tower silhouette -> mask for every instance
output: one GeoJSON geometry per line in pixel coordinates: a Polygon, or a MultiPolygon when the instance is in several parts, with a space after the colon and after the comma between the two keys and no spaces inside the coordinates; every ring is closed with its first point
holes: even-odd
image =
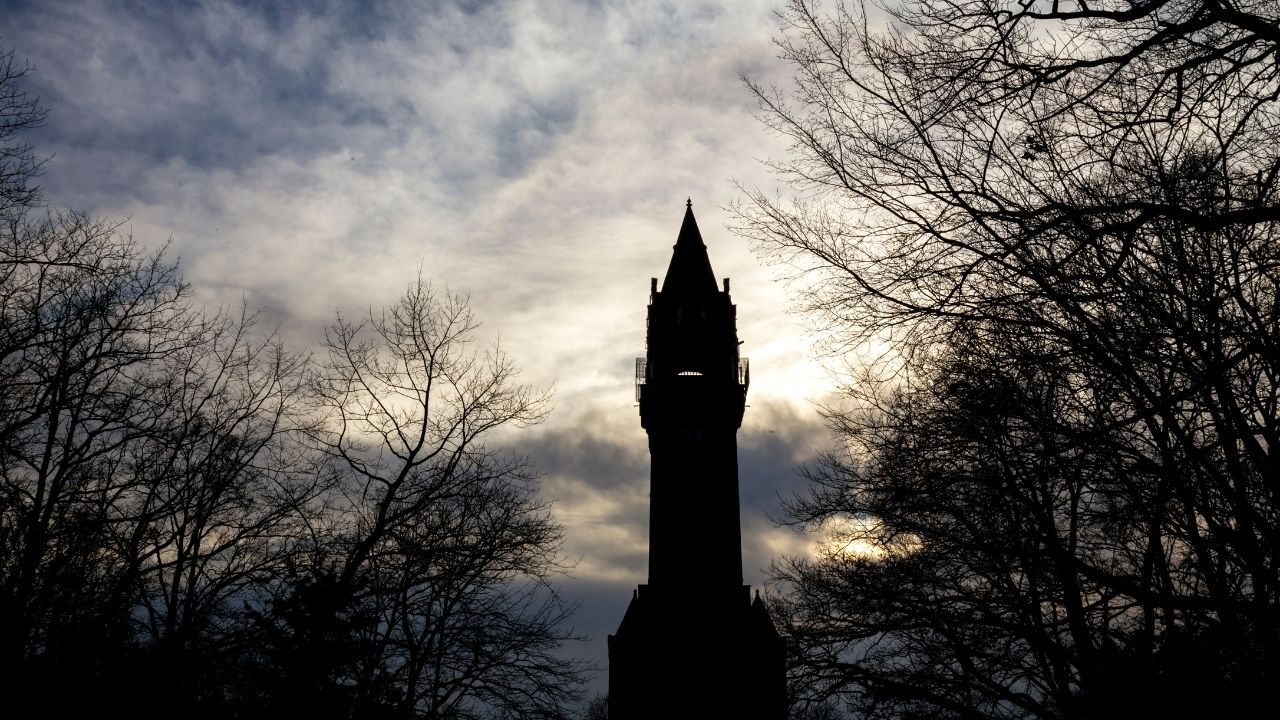
{"type": "Polygon", "coordinates": [[[740,356],[736,328],[736,306],[731,302],[728,279],[719,288],[689,202],[661,291],[653,278],[648,312],[646,357],[637,359],[636,380],[642,425],[648,433],[651,462],[649,581],[637,588],[616,633],[608,638],[610,719],[688,717],[784,718],[786,714],[784,649],[763,601],[743,584],[737,474],[736,435],[743,416],[749,379],[748,361],[740,356]]]}

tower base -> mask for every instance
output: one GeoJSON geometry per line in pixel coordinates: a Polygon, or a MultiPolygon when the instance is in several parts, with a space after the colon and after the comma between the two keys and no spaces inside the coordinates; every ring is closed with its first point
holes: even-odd
{"type": "Polygon", "coordinates": [[[785,649],[762,600],[751,601],[749,585],[720,595],[654,589],[640,584],[616,633],[608,638],[609,666],[609,704],[611,720],[696,717],[733,717],[737,719],[783,720],[786,716],[785,649]]]}

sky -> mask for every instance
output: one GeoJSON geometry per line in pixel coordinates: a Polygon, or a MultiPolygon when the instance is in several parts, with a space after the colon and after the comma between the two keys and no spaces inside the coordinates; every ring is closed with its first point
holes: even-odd
{"type": "Polygon", "coordinates": [[[604,690],[605,636],[615,630],[635,584],[646,580],[648,452],[634,397],[634,357],[643,354],[649,279],[663,273],[690,197],[717,276],[730,277],[752,381],[739,443],[745,581],[759,586],[776,556],[804,552],[809,540],[776,523],[781,499],[804,487],[794,470],[830,443],[816,410],[832,385],[777,268],[762,265],[746,242],[726,228],[741,186],[785,193],[763,163],[788,149],[754,117],[755,103],[741,78],[785,85],[789,70],[776,54],[776,1],[326,2],[292,2],[0,2],[0,42],[36,67],[29,86],[50,112],[49,123],[28,138],[50,159],[41,183],[50,204],[126,221],[124,228],[147,247],[169,243],[198,299],[211,306],[249,303],[296,347],[314,346],[337,311],[353,316],[388,303],[417,275],[469,296],[487,343],[498,338],[529,384],[554,388],[554,412],[543,425],[503,437],[508,447],[533,459],[566,533],[565,553],[577,565],[560,586],[567,599],[581,603],[573,628],[590,639],[570,650],[602,667],[592,690],[604,690]]]}

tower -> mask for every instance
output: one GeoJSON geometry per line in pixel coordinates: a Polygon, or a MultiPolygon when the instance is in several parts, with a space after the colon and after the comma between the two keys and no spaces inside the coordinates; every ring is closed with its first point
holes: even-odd
{"type": "Polygon", "coordinates": [[[741,538],[737,476],[736,434],[743,416],[749,379],[747,360],[740,357],[736,328],[736,307],[730,299],[728,278],[718,286],[689,202],[661,291],[653,278],[648,308],[646,357],[637,359],[636,380],[642,426],[647,430],[651,460],[649,583],[638,586],[616,633],[609,637],[610,719],[725,716],[781,720],[786,715],[784,649],[763,602],[742,581],[741,538]]]}

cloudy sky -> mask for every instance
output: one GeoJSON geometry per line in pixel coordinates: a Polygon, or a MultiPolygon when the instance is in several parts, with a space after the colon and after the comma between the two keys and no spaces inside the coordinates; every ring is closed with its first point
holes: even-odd
{"type": "Polygon", "coordinates": [[[126,221],[134,237],[152,247],[168,241],[202,302],[259,306],[295,345],[312,344],[339,308],[351,315],[390,301],[417,273],[469,295],[489,339],[498,336],[533,385],[555,385],[555,412],[545,425],[511,437],[508,443],[537,462],[568,531],[567,552],[580,561],[564,592],[582,603],[575,628],[592,639],[576,651],[604,664],[605,636],[615,629],[633,587],[646,573],[648,454],[634,401],[633,362],[642,353],[649,278],[663,273],[689,196],[718,275],[732,277],[744,354],[751,358],[753,383],[739,443],[746,580],[759,585],[773,556],[802,549],[804,541],[769,521],[783,497],[801,485],[793,469],[828,442],[813,407],[830,386],[797,316],[787,313],[787,290],[725,226],[736,185],[775,187],[761,161],[786,151],[753,117],[754,103],[739,77],[783,83],[788,72],[772,47],[777,0],[318,3],[0,2],[0,45],[11,46],[37,68],[30,85],[51,113],[50,122],[30,138],[51,159],[42,182],[50,203],[126,221]]]}

